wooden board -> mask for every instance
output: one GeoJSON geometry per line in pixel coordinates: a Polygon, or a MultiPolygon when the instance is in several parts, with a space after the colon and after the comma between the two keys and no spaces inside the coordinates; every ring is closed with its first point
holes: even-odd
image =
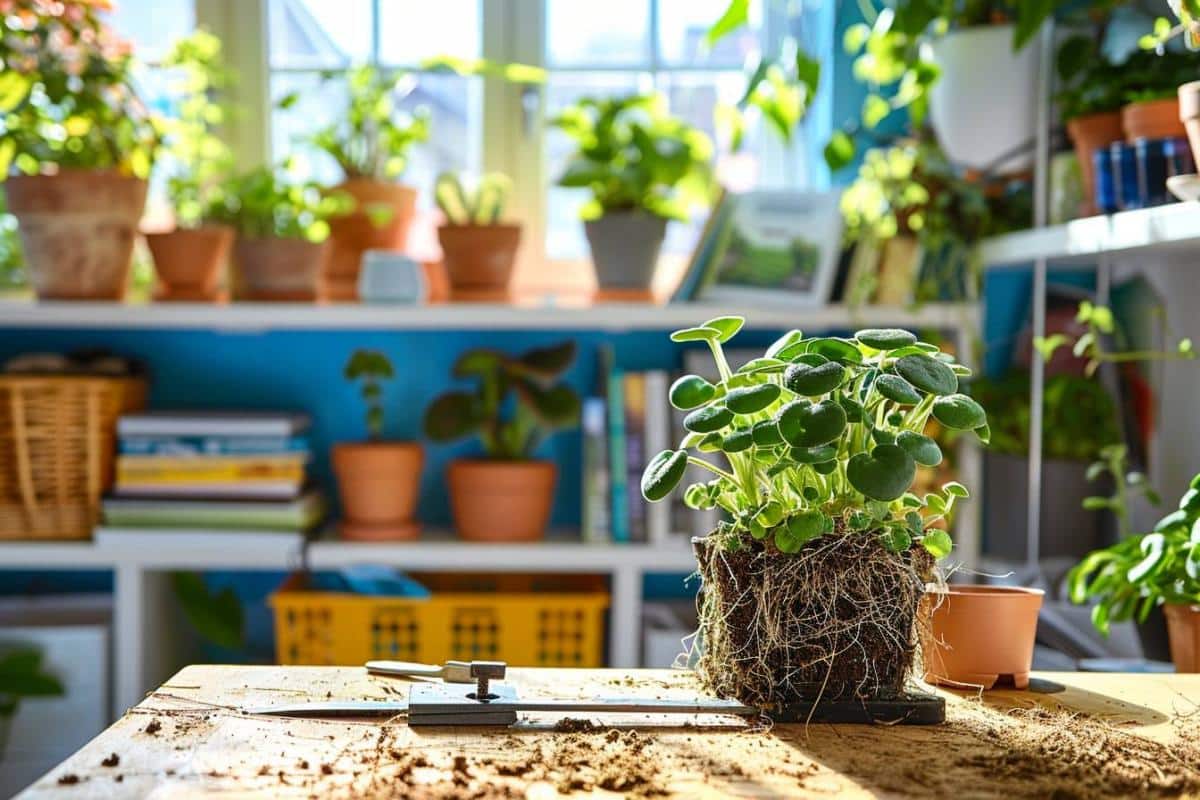
{"type": "MultiPolygon", "coordinates": [[[[1053,786],[1078,794],[1137,795],[1125,773],[1143,768],[1169,778],[1178,771],[1183,791],[1200,786],[1200,769],[1194,737],[1200,693],[1200,675],[1124,675],[1044,673],[1040,677],[1067,685],[1066,691],[1051,695],[1003,690],[985,693],[948,692],[948,724],[932,727],[797,725],[750,728],[731,718],[628,718],[603,720],[621,729],[576,733],[555,732],[547,718],[511,728],[408,728],[400,718],[386,721],[310,720],[247,716],[241,707],[312,700],[404,698],[406,681],[369,676],[358,668],[195,666],[184,669],[87,746],[27,790],[22,798],[186,796],[232,793],[240,797],[523,797],[655,795],[682,797],[831,797],[910,796],[955,798],[1048,796],[1053,786]],[[1085,743],[1092,752],[1071,765],[1070,742],[1085,743]]],[[[600,695],[686,697],[697,692],[690,672],[512,669],[509,679],[524,696],[587,697],[600,695]]]]}

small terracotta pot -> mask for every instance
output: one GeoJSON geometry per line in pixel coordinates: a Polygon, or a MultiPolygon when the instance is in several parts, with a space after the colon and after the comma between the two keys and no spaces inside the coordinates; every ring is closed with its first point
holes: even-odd
{"type": "Polygon", "coordinates": [[[320,275],[329,250],[326,243],[314,243],[303,239],[272,237],[248,237],[238,236],[234,250],[235,260],[240,281],[240,295],[242,299],[261,301],[310,301],[321,299],[320,275]]]}
{"type": "Polygon", "coordinates": [[[418,499],[424,456],[421,444],[407,442],[339,443],[332,448],[333,467],[337,478],[344,519],[340,527],[341,538],[353,540],[409,540],[417,538],[421,527],[413,519],[418,499]]]}
{"type": "Polygon", "coordinates": [[[1180,118],[1186,130],[1194,162],[1200,166],[1200,80],[1181,85],[1178,89],[1179,112],[1180,118]]]}
{"type": "Polygon", "coordinates": [[[1167,624],[1171,656],[1177,673],[1200,673],[1200,605],[1167,604],[1163,606],[1167,624]]]}
{"type": "Polygon", "coordinates": [[[355,199],[356,207],[350,214],[330,219],[330,253],[323,275],[326,297],[335,300],[358,300],[357,282],[363,253],[368,249],[403,250],[415,212],[418,193],[416,189],[402,184],[368,179],[350,179],[334,187],[331,191],[346,193],[355,199]],[[382,224],[376,225],[368,212],[371,208],[388,210],[391,214],[382,224]]]}
{"type": "Polygon", "coordinates": [[[1126,141],[1133,142],[1140,139],[1181,138],[1186,135],[1186,129],[1180,118],[1180,109],[1178,97],[1127,104],[1121,111],[1122,124],[1126,141]]]}
{"type": "Polygon", "coordinates": [[[152,255],[160,287],[160,300],[204,298],[215,300],[219,296],[222,273],[234,240],[234,228],[222,225],[211,225],[193,229],[177,229],[169,232],[143,234],[152,255]]]}
{"type": "Polygon", "coordinates": [[[1045,594],[1039,589],[993,586],[950,586],[946,593],[926,592],[922,616],[929,620],[928,628],[921,633],[926,682],[991,689],[1001,676],[1011,676],[1014,686],[1020,690],[1028,687],[1039,611],[1045,594]]]}
{"type": "Polygon", "coordinates": [[[521,226],[508,224],[472,225],[443,225],[438,228],[438,236],[443,252],[443,258],[452,293],[485,291],[508,292],[520,241],[521,226]]]}
{"type": "Polygon", "coordinates": [[[9,177],[3,185],[9,211],[18,220],[18,230],[34,290],[39,298],[69,300],[122,300],[127,287],[137,227],[144,208],[147,186],[146,181],[108,170],[63,170],[53,175],[16,175],[9,177]]]}
{"type": "Polygon", "coordinates": [[[1084,197],[1083,203],[1085,216],[1095,213],[1095,170],[1093,154],[1096,150],[1107,147],[1123,138],[1122,116],[1119,110],[1085,115],[1073,118],[1067,122],[1067,131],[1073,143],[1082,178],[1084,197]]]}
{"type": "Polygon", "coordinates": [[[512,461],[459,459],[451,462],[446,472],[453,516],[460,537],[467,540],[497,542],[535,541],[543,538],[553,502],[557,473],[556,464],[544,461],[512,461]]]}

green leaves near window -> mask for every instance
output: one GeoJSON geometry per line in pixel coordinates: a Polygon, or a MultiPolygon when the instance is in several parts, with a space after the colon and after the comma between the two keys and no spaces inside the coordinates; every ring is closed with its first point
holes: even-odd
{"type": "Polygon", "coordinates": [[[231,178],[223,185],[218,203],[208,210],[206,215],[209,220],[233,226],[242,237],[266,237],[297,238],[319,243],[329,236],[328,219],[351,212],[354,201],[345,193],[328,192],[315,182],[295,180],[289,173],[291,163],[285,162],[277,168],[261,167],[231,178]]]}

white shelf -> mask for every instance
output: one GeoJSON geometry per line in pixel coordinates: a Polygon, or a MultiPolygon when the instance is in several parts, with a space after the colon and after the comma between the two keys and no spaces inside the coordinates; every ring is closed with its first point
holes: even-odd
{"type": "Polygon", "coordinates": [[[749,327],[763,329],[904,326],[954,329],[977,324],[978,316],[975,306],[956,304],[927,304],[915,309],[886,306],[828,306],[816,309],[800,309],[774,304],[768,307],[741,307],[701,303],[665,305],[619,303],[583,306],[460,303],[419,306],[391,306],[348,304],[236,303],[225,305],[178,303],[126,304],[111,302],[41,302],[9,299],[0,301],[0,327],[34,328],[189,329],[247,332],[278,330],[601,330],[605,331],[668,330],[692,325],[714,316],[737,314],[746,317],[749,327]]]}
{"type": "Polygon", "coordinates": [[[1106,254],[1124,254],[1150,248],[1163,249],[1200,250],[1200,203],[1176,203],[1161,206],[1075,220],[1064,224],[1013,233],[987,239],[981,245],[981,256],[984,264],[990,266],[1020,266],[1041,258],[1057,262],[1093,260],[1098,256],[1106,254]]]}
{"type": "Polygon", "coordinates": [[[92,541],[18,542],[0,542],[0,569],[86,569],[91,568],[104,569],[113,567],[112,555],[102,552],[92,541]]]}

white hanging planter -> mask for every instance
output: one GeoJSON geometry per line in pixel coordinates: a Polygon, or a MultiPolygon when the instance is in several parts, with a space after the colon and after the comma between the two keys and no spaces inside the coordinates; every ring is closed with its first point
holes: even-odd
{"type": "Polygon", "coordinates": [[[976,169],[992,168],[1001,173],[1010,173],[1029,168],[1033,161],[1032,144],[1036,135],[1039,50],[1036,42],[1030,42],[1019,52],[1012,52],[1013,25],[993,25],[954,30],[931,44],[932,58],[942,71],[931,91],[929,113],[931,124],[945,152],[952,161],[976,169]],[[1000,160],[1004,156],[1027,144],[1030,148],[1021,155],[1000,160]]]}

